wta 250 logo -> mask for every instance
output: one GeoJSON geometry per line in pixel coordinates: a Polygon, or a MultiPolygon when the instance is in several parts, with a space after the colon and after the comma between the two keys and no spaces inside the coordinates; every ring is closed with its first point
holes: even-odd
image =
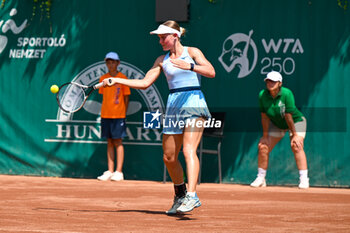
{"type": "Polygon", "coordinates": [[[257,65],[258,60],[258,51],[264,51],[263,55],[260,60],[261,67],[260,72],[261,74],[265,74],[273,70],[288,75],[293,74],[296,68],[295,55],[304,53],[303,47],[299,38],[282,38],[274,39],[272,38],[268,40],[264,38],[261,39],[261,45],[259,42],[260,47],[258,47],[254,40],[253,30],[250,30],[248,34],[240,33],[235,33],[227,37],[223,42],[221,55],[218,58],[224,69],[229,73],[237,74],[237,78],[244,78],[253,72],[257,65]]]}
{"type": "Polygon", "coordinates": [[[242,33],[233,34],[226,39],[223,44],[222,53],[219,58],[219,60],[227,72],[230,73],[236,66],[239,69],[238,78],[242,78],[250,74],[256,65],[257,59],[257,49],[256,45],[252,39],[251,41],[251,37],[254,30],[251,30],[248,36],[242,33]],[[249,59],[248,54],[249,48],[253,53],[251,61],[249,59]]]}

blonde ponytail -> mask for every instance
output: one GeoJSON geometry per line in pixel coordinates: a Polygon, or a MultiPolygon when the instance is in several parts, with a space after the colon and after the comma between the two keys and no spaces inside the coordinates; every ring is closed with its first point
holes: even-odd
{"type": "Polygon", "coordinates": [[[165,22],[164,21],[163,25],[170,27],[180,32],[181,36],[184,36],[186,31],[186,29],[182,27],[181,28],[177,22],[172,20],[169,20],[165,22]]]}

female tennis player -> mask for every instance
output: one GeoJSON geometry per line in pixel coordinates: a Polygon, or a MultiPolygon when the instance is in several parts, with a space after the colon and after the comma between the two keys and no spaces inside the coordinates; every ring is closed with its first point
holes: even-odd
{"type": "Polygon", "coordinates": [[[304,140],[306,133],[306,120],[303,114],[296,108],[293,93],[288,88],[282,87],[282,77],[280,73],[275,71],[271,71],[264,80],[266,83],[266,89],[261,91],[259,95],[259,103],[262,119],[261,119],[263,131],[263,134],[258,145],[258,174],[256,179],[251,184],[252,187],[266,187],[266,182],[265,178],[268,165],[269,154],[278,142],[284,137],[285,133],[289,130],[291,145],[299,172],[299,188],[304,189],[309,188],[309,182],[306,156],[304,150],[304,140]]]}
{"type": "Polygon", "coordinates": [[[163,159],[174,185],[175,195],[172,207],[165,213],[170,214],[175,214],[178,212],[188,212],[202,205],[196,193],[196,187],[199,171],[199,161],[196,152],[198,146],[203,132],[203,127],[197,127],[199,122],[211,117],[203,94],[200,88],[200,77],[203,76],[210,78],[215,78],[215,71],[212,65],[198,48],[183,46],[180,41],[181,36],[185,35],[185,29],[179,26],[177,22],[173,21],[167,21],[150,33],[158,35],[160,44],[164,51],[170,51],[164,55],[159,56],[155,61],[153,66],[146,74],[143,80],[128,80],[117,78],[111,78],[111,81],[105,80],[103,85],[113,85],[117,83],[126,85],[132,88],[141,89],[146,89],[155,82],[163,70],[166,77],[170,91],[168,98],[165,116],[165,122],[182,121],[186,122],[191,121],[196,124],[186,124],[182,129],[181,127],[163,126],[163,159]],[[188,187],[188,191],[184,182],[183,169],[178,159],[178,155],[182,145],[187,169],[188,187]]]}

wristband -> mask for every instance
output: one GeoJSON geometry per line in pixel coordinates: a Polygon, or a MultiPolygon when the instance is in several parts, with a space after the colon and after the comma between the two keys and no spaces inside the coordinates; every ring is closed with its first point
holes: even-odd
{"type": "Polygon", "coordinates": [[[192,72],[194,70],[194,66],[195,64],[194,63],[190,63],[191,66],[190,69],[192,72]]]}

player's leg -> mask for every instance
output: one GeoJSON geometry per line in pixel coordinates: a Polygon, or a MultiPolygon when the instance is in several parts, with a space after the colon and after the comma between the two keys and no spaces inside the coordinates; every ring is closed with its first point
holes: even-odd
{"type": "Polygon", "coordinates": [[[109,138],[107,142],[107,155],[108,169],[110,172],[114,172],[115,162],[115,150],[114,146],[113,139],[109,138]]]}
{"type": "Polygon", "coordinates": [[[296,164],[299,170],[307,170],[307,161],[305,152],[303,146],[302,148],[298,148],[294,143],[291,147],[294,154],[295,160],[296,160],[296,164]]]}
{"type": "Polygon", "coordinates": [[[178,159],[178,155],[181,149],[183,135],[181,134],[176,134],[172,135],[168,134],[164,134],[163,137],[163,159],[166,166],[169,174],[174,184],[179,184],[184,182],[183,175],[183,169],[178,159]]]}
{"type": "Polygon", "coordinates": [[[111,178],[111,180],[115,181],[119,181],[124,180],[124,176],[122,172],[123,165],[124,159],[124,148],[122,142],[122,138],[126,136],[126,125],[125,118],[117,118],[119,119],[114,119],[112,120],[111,133],[113,140],[112,140],[114,148],[116,151],[117,162],[116,163],[116,169],[111,178]]]}
{"type": "Polygon", "coordinates": [[[303,147],[301,148],[297,147],[295,143],[294,143],[291,145],[299,172],[299,188],[304,189],[309,188],[309,183],[308,172],[306,155],[303,147]]]}
{"type": "Polygon", "coordinates": [[[268,166],[269,159],[269,155],[272,150],[278,142],[282,139],[284,135],[277,137],[272,136],[268,136],[268,143],[263,142],[259,142],[258,147],[258,173],[256,178],[250,185],[250,186],[255,187],[265,187],[266,185],[266,179],[265,179],[268,166]]]}
{"type": "Polygon", "coordinates": [[[115,150],[113,142],[113,139],[109,138],[107,140],[107,158],[108,170],[104,172],[101,176],[98,177],[99,180],[105,181],[110,180],[113,175],[115,163],[115,150]]]}
{"type": "MultiPolygon", "coordinates": [[[[196,192],[196,186],[198,181],[199,169],[199,160],[197,154],[197,149],[201,139],[203,132],[204,128],[188,127],[186,127],[184,131],[183,142],[183,150],[184,156],[186,163],[187,172],[188,184],[188,192],[196,192]]],[[[198,121],[204,121],[204,119],[203,118],[199,118],[195,120],[198,121]]]]}
{"type": "MultiPolygon", "coordinates": [[[[197,207],[201,206],[201,203],[196,193],[196,186],[198,181],[199,169],[200,169],[199,164],[199,160],[197,154],[197,148],[200,142],[203,133],[204,127],[199,128],[195,127],[197,125],[195,122],[194,126],[190,126],[186,127],[184,131],[183,142],[183,151],[186,163],[188,184],[188,191],[186,195],[185,199],[181,206],[177,210],[180,212],[187,212],[192,210],[197,207]]],[[[197,118],[196,121],[204,121],[204,118],[197,118]]]]}
{"type": "Polygon", "coordinates": [[[111,180],[115,181],[119,181],[124,180],[123,172],[122,172],[124,160],[124,148],[122,143],[122,139],[113,139],[113,143],[114,147],[116,150],[117,156],[116,154],[117,160],[116,165],[116,169],[112,177],[111,176],[111,180]]]}
{"type": "MultiPolygon", "coordinates": [[[[295,143],[291,144],[292,151],[293,151],[296,162],[299,172],[299,188],[300,188],[304,189],[309,188],[309,180],[308,175],[307,160],[306,155],[304,149],[304,139],[306,135],[306,119],[304,118],[303,122],[299,122],[295,123],[295,128],[300,139],[302,139],[302,147],[297,146],[295,143]]],[[[290,136],[292,136],[291,133],[290,136]]]]}
{"type": "Polygon", "coordinates": [[[178,159],[178,155],[181,149],[183,134],[163,134],[163,159],[166,166],[169,174],[174,184],[174,190],[175,194],[172,207],[165,213],[170,214],[177,214],[177,209],[182,203],[186,194],[186,185],[184,182],[183,173],[183,169],[179,160],[178,159]]]}
{"type": "Polygon", "coordinates": [[[124,159],[124,148],[122,143],[122,139],[113,139],[113,142],[116,149],[117,155],[117,162],[116,171],[121,172],[122,172],[123,165],[124,159]]]}
{"type": "Polygon", "coordinates": [[[259,143],[258,146],[258,167],[267,170],[268,166],[269,159],[269,155],[272,150],[275,146],[282,138],[283,137],[277,137],[269,136],[268,139],[269,144],[265,143],[259,143]]]}
{"type": "Polygon", "coordinates": [[[308,174],[307,161],[305,152],[303,148],[300,149],[293,145],[292,148],[295,158],[296,162],[299,172],[299,188],[304,189],[309,188],[309,181],[308,174]]]}
{"type": "Polygon", "coordinates": [[[112,123],[111,119],[101,118],[101,135],[102,137],[107,139],[107,156],[108,170],[104,172],[101,176],[97,177],[100,180],[105,181],[110,180],[111,176],[112,177],[114,169],[114,146],[112,140],[111,129],[112,123]]]}

